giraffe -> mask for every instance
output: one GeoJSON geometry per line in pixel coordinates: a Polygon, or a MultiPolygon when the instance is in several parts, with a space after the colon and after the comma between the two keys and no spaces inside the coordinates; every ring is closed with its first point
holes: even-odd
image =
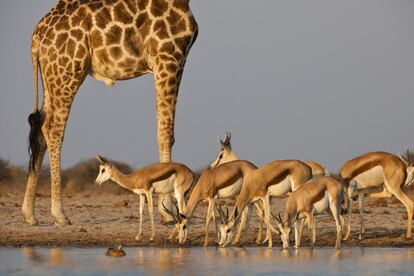
{"type": "MultiPolygon", "coordinates": [[[[38,23],[33,33],[31,50],[33,67],[35,93],[34,110],[29,116],[28,120],[31,128],[29,136],[29,174],[22,209],[26,221],[31,225],[38,224],[34,214],[34,205],[39,175],[46,149],[49,153],[51,177],[51,212],[56,224],[71,224],[63,209],[61,186],[60,163],[64,132],[74,97],[88,74],[99,80],[104,81],[106,85],[111,86],[118,80],[126,80],[149,73],[153,73],[156,98],[157,128],[157,137],[159,157],[160,162],[171,162],[171,152],[174,141],[174,125],[176,104],[179,87],[186,59],[198,33],[198,27],[189,6],[189,0],[60,0],[38,23]],[[39,69],[43,90],[43,105],[39,111],[38,80],[39,69]]],[[[171,194],[161,199],[171,208],[171,194]]],[[[169,218],[163,209],[159,207],[165,221],[169,218]]]]}

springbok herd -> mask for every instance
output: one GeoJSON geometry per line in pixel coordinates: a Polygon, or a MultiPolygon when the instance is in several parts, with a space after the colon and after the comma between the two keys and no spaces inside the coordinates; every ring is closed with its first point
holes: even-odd
{"type": "Polygon", "coordinates": [[[408,150],[406,156],[398,156],[384,152],[369,152],[346,162],[340,170],[338,180],[332,178],[324,167],[314,161],[282,160],[273,161],[259,168],[245,160],[240,160],[232,149],[230,141],[230,133],[226,133],[224,141],[219,139],[221,149],[217,158],[201,175],[196,183],[194,173],[186,166],[178,163],[158,163],[138,170],[131,174],[125,175],[104,158],[98,155],[97,158],[100,162],[99,174],[95,182],[100,185],[109,179],[139,195],[140,201],[139,209],[140,215],[138,233],[135,238],[140,241],[142,234],[143,214],[145,201],[148,201],[148,209],[151,221],[151,231],[150,240],[154,240],[153,194],[173,194],[176,200],[175,210],[164,209],[173,219],[175,225],[168,239],[178,238],[180,244],[185,243],[189,230],[194,212],[201,201],[208,201],[204,246],[209,246],[209,223],[214,221],[218,244],[223,247],[237,244],[243,231],[247,229],[253,205],[260,219],[256,243],[267,243],[270,249],[272,246],[272,233],[280,235],[285,250],[289,247],[291,232],[294,227],[295,247],[299,247],[302,230],[306,222],[311,235],[311,243],[313,247],[316,237],[316,228],[314,216],[326,212],[332,215],[336,225],[337,234],[335,247],[340,248],[342,239],[346,240],[350,237],[351,205],[352,199],[358,198],[359,202],[361,221],[359,239],[363,239],[364,231],[363,217],[364,213],[363,204],[364,197],[389,197],[394,196],[406,206],[408,215],[407,238],[411,238],[413,203],[402,190],[403,186],[412,185],[414,170],[408,150]],[[270,199],[288,197],[285,210],[282,216],[270,210],[270,199]],[[232,211],[220,205],[219,199],[236,196],[236,202],[232,211]],[[345,237],[342,238],[343,215],[346,210],[348,215],[345,237]],[[266,238],[262,240],[263,221],[266,225],[266,238]],[[271,223],[272,217],[276,223],[276,229],[271,223]],[[219,221],[215,218],[215,209],[218,213],[219,221]]]}

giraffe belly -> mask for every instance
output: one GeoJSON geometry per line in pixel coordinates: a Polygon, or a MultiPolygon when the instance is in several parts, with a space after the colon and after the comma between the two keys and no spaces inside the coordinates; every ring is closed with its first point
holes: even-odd
{"type": "Polygon", "coordinates": [[[116,80],[125,80],[135,78],[150,72],[141,59],[135,59],[129,58],[126,60],[121,59],[120,62],[115,62],[107,59],[109,58],[103,59],[101,55],[93,54],[90,69],[88,73],[96,79],[104,82],[108,86],[113,86],[116,80]]]}

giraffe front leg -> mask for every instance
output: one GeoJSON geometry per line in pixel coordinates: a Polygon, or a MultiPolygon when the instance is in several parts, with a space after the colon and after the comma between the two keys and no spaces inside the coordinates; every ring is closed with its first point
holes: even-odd
{"type": "Polygon", "coordinates": [[[24,198],[21,211],[27,223],[31,225],[37,225],[37,221],[34,215],[34,207],[36,191],[37,191],[38,181],[46,149],[46,144],[42,133],[39,133],[39,137],[38,137],[40,145],[38,154],[36,158],[34,168],[31,168],[28,179],[24,198]]]}
{"type": "MultiPolygon", "coordinates": [[[[182,70],[180,66],[173,63],[165,62],[161,60],[156,65],[156,69],[154,73],[154,79],[156,91],[157,132],[157,137],[159,156],[159,162],[171,162],[171,153],[174,142],[174,128],[176,104],[182,70]]],[[[162,207],[162,201],[168,210],[173,211],[172,195],[170,194],[159,195],[158,208],[164,222],[172,221],[173,219],[162,207]]]]}

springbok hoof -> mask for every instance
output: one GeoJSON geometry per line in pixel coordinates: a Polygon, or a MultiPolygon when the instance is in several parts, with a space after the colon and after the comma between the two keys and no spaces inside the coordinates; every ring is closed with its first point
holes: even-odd
{"type": "Polygon", "coordinates": [[[38,225],[38,221],[33,217],[29,217],[29,218],[26,217],[25,219],[28,224],[32,226],[34,226],[38,225]]]}
{"type": "Polygon", "coordinates": [[[360,241],[364,240],[364,235],[362,234],[363,235],[359,234],[358,239],[360,241]]]}
{"type": "Polygon", "coordinates": [[[54,224],[58,226],[67,225],[72,225],[72,223],[69,219],[65,217],[66,218],[61,218],[55,219],[55,223],[54,224]]]}
{"type": "Polygon", "coordinates": [[[141,239],[141,235],[137,235],[136,237],[135,235],[135,240],[138,241],[142,240],[141,239]]]}

